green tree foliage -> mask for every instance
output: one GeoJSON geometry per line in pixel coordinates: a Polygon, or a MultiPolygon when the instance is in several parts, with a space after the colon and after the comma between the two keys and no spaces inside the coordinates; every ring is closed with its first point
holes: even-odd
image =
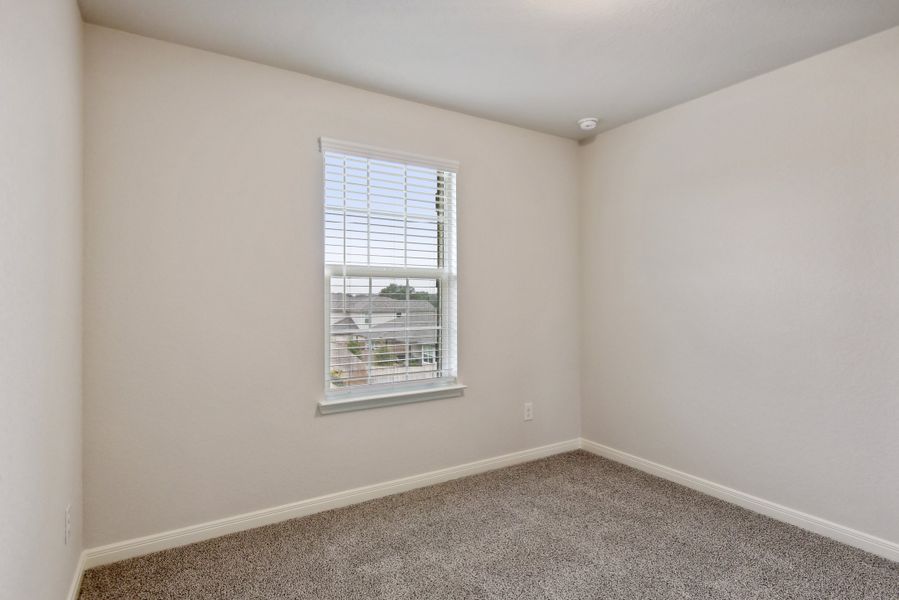
{"type": "Polygon", "coordinates": [[[402,363],[402,361],[397,354],[393,352],[391,348],[388,344],[375,342],[373,350],[373,361],[376,366],[387,366],[398,365],[402,363]]]}
{"type": "Polygon", "coordinates": [[[361,355],[365,345],[362,340],[351,340],[347,342],[347,347],[350,352],[357,357],[361,355]]]}
{"type": "Polygon", "coordinates": [[[407,296],[407,291],[410,300],[426,300],[436,307],[438,306],[439,302],[436,294],[432,294],[424,291],[416,291],[413,286],[400,285],[395,283],[391,283],[380,291],[379,295],[383,297],[387,297],[398,300],[405,300],[407,296]]]}

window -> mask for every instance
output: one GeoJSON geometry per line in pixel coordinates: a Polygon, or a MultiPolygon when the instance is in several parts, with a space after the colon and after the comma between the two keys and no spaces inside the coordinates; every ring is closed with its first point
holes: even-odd
{"type": "Polygon", "coordinates": [[[424,345],[422,348],[422,362],[426,364],[436,364],[436,349],[434,345],[424,345]]]}
{"type": "Polygon", "coordinates": [[[324,239],[326,306],[326,342],[325,400],[319,404],[323,413],[459,395],[463,387],[457,383],[456,314],[456,243],[455,210],[457,165],[449,161],[426,158],[321,138],[324,169],[324,239]]]}

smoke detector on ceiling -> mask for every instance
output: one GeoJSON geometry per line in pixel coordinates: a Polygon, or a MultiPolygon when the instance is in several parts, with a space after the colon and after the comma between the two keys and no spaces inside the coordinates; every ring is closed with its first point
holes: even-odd
{"type": "Polygon", "coordinates": [[[585,131],[589,131],[594,129],[597,127],[599,119],[595,117],[587,117],[579,119],[577,123],[581,130],[585,131]]]}

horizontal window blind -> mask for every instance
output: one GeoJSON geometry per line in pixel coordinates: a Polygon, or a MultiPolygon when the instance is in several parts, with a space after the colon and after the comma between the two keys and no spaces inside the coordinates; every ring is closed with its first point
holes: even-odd
{"type": "Polygon", "coordinates": [[[401,388],[455,381],[457,365],[456,344],[456,224],[455,219],[456,169],[452,162],[321,139],[324,167],[324,243],[327,307],[326,389],[330,395],[372,394],[376,389],[401,388]]]}

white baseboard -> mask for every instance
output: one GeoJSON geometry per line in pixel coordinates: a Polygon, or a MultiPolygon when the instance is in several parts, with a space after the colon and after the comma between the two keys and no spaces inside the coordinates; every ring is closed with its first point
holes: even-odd
{"type": "Polygon", "coordinates": [[[504,467],[581,448],[581,439],[575,439],[508,454],[395,480],[326,495],[272,508],[252,512],[103,546],[86,550],[84,554],[85,569],[229,534],[349,505],[504,467]]]}
{"type": "Polygon", "coordinates": [[[85,570],[86,552],[82,551],[80,554],[78,563],[76,565],[75,571],[73,575],[73,579],[66,597],[66,600],[77,600],[80,592],[81,583],[84,571],[85,570]]]}
{"type": "Polygon", "coordinates": [[[77,600],[83,570],[122,560],[324,511],[529,461],[581,448],[589,452],[627,465],[754,511],[895,561],[899,561],[899,544],[882,539],[751,495],[585,439],[575,439],[508,454],[421,474],[326,495],[276,507],[261,510],[85,550],[81,555],[67,600],[77,600]]]}
{"type": "Polygon", "coordinates": [[[693,489],[728,502],[821,535],[894,561],[899,562],[899,544],[766,500],[713,482],[583,438],[580,445],[584,450],[693,489]]]}

